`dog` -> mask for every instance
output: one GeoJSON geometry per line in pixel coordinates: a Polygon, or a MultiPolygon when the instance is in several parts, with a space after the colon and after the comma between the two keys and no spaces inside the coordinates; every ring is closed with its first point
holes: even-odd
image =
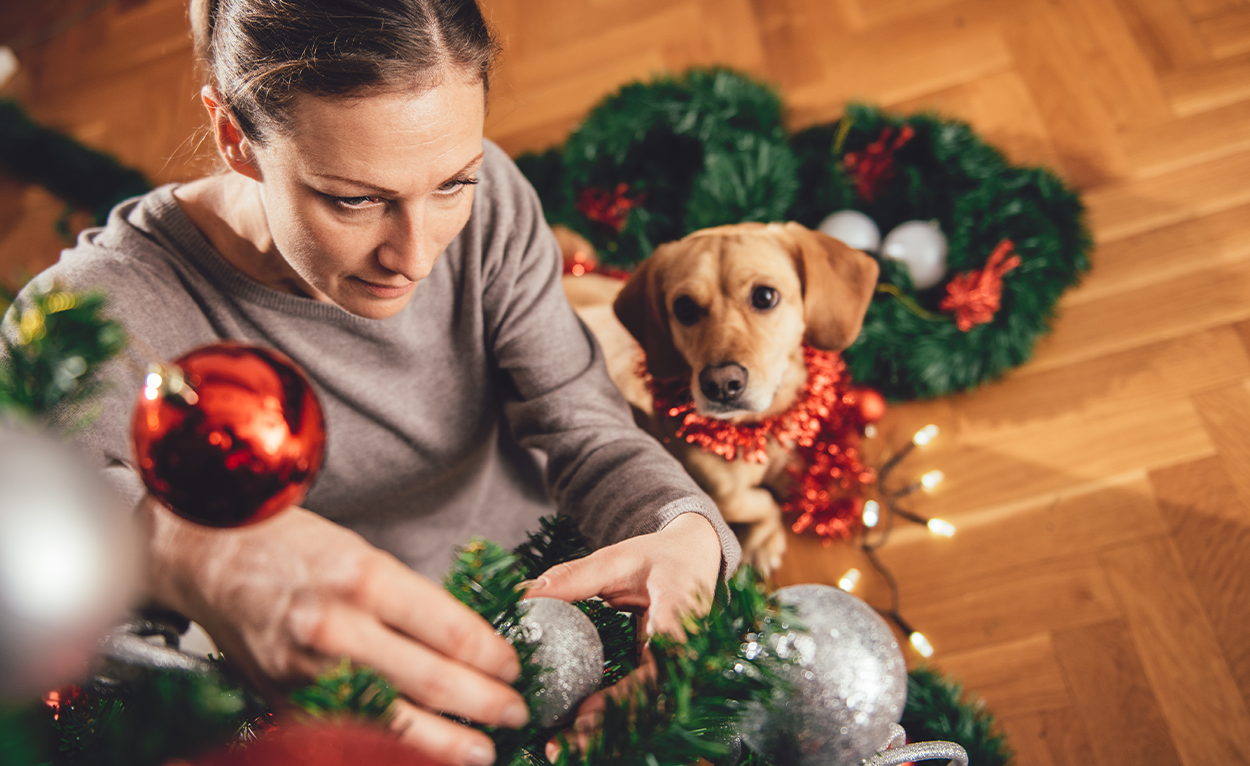
{"type": "Polygon", "coordinates": [[[657,248],[624,283],[592,275],[565,279],[570,301],[604,348],[611,377],[633,407],[638,422],[669,449],[715,502],[742,542],[745,560],[767,577],[780,563],[786,540],[778,498],[786,491],[791,455],[785,446],[769,439],[764,460],[728,459],[675,436],[674,421],[655,412],[649,389],[640,372],[640,350],[652,379],[687,379],[697,414],[735,424],[756,423],[784,412],[797,401],[807,379],[803,344],[827,351],[842,351],[857,338],[877,283],[878,265],[872,257],[795,223],[774,224],[744,223],[701,230],[657,248]]]}

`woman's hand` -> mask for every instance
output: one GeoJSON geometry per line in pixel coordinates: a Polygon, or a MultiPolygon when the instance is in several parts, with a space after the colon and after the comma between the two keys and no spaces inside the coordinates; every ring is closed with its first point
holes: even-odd
{"type": "Polygon", "coordinates": [[[539,576],[526,593],[527,597],[550,597],[572,602],[598,596],[616,609],[642,611],[645,635],[660,632],[679,637],[683,635],[682,617],[690,612],[708,610],[717,583],[722,556],[720,542],[715,530],[707,519],[697,513],[683,513],[657,532],[632,538],[599,550],[586,557],[555,566],[539,576]]]}
{"type": "Polygon", "coordinates": [[[149,539],[151,597],[155,602],[178,611],[201,623],[229,659],[244,669],[271,701],[282,701],[289,686],[304,683],[344,656],[383,673],[402,693],[391,722],[402,738],[440,763],[486,766],[495,759],[489,737],[434,714],[437,710],[494,726],[520,727],[528,718],[525,702],[508,684],[520,673],[515,651],[489,624],[439,586],[368,543],[354,533],[302,508],[291,508],[260,524],[234,529],[210,529],[186,522],[150,500],[143,508],[149,539]]]}

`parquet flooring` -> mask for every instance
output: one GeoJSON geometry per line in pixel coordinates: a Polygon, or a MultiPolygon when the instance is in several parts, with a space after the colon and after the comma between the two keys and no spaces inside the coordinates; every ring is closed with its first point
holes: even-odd
{"type": "MultiPolygon", "coordinates": [[[[940,440],[907,458],[902,473],[942,468],[947,483],[909,501],[918,513],[944,516],[960,528],[954,539],[934,538],[918,527],[899,527],[881,554],[901,583],[902,611],[936,646],[932,663],[980,694],[1010,737],[1019,766],[1250,763],[1250,212],[1250,0],[582,0],[483,0],[506,50],[495,79],[487,134],[512,153],[557,144],[597,100],[627,81],[694,65],[727,64],[778,84],[793,128],[835,119],[848,99],[865,99],[902,112],[930,108],[967,120],[1017,162],[1049,164],[1084,192],[1097,245],[1092,273],[1062,300],[1055,332],[1039,345],[1034,362],[970,394],[893,407],[874,449],[898,448],[925,422],[942,426],[940,440]]],[[[111,152],[159,182],[190,179],[214,166],[199,144],[200,118],[182,0],[61,1],[0,7],[0,41],[17,44],[23,71],[5,89],[41,120],[111,152]]],[[[41,191],[0,179],[0,276],[36,270],[56,257],[61,204],[41,191]]],[[[860,593],[881,604],[888,593],[856,551],[795,537],[779,582],[836,581],[850,565],[866,572],[860,593]]]]}

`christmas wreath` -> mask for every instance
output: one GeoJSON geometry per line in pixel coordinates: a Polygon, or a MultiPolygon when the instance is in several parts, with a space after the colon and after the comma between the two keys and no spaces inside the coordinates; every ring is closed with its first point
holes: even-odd
{"type": "MultiPolygon", "coordinates": [[[[932,397],[973,387],[1027,361],[1039,336],[1048,330],[1058,298],[1087,268],[1091,242],[1078,195],[1047,169],[1014,166],[965,124],[929,114],[898,117],[867,105],[851,104],[841,120],[789,135],[784,128],[782,101],[772,88],[725,69],[694,69],[681,76],[627,85],[600,103],[562,147],[517,157],[517,163],[539,192],[549,222],[569,227],[589,240],[605,263],[627,269],[649,255],[654,246],[704,227],[747,221],[794,220],[816,229],[835,211],[857,211],[875,233],[926,227],[943,251],[928,267],[937,271],[918,289],[905,250],[891,256],[889,234],[881,251],[882,279],[858,341],[844,353],[854,379],[897,399],[932,397]]],[[[853,245],[874,250],[881,237],[877,234],[853,245]]]]}

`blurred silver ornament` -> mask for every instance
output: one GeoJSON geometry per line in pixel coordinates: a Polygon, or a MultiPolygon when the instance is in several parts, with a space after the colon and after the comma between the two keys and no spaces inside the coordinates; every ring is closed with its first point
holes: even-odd
{"type": "Polygon", "coordinates": [[[881,246],[881,257],[904,263],[917,290],[927,289],[942,281],[946,273],[947,240],[935,221],[922,221],[916,220],[902,223],[887,234],[881,246]]]}
{"type": "Polygon", "coordinates": [[[818,229],[829,236],[839,240],[852,248],[869,252],[876,252],[881,242],[881,235],[878,227],[871,217],[859,211],[847,209],[836,212],[825,218],[819,225],[818,229]]]}
{"type": "Polygon", "coordinates": [[[545,727],[564,725],[572,720],[580,704],[599,688],[603,675],[604,654],[599,634],[591,620],[576,606],[556,599],[538,597],[521,602],[525,610],[519,622],[526,639],[537,644],[533,661],[546,668],[540,676],[541,690],[538,694],[537,720],[545,727]]]}
{"type": "Polygon", "coordinates": [[[795,657],[796,662],[785,667],[782,675],[794,685],[793,693],[775,692],[771,708],[757,704],[746,714],[742,735],[748,745],[771,762],[791,766],[857,766],[891,739],[891,725],[900,721],[906,700],[907,670],[899,645],[888,625],[870,606],[843,590],[829,586],[809,584],[783,588],[776,592],[782,603],[796,606],[798,620],[808,631],[779,632],[770,649],[779,658],[795,657]]]}
{"type": "Polygon", "coordinates": [[[139,570],[138,532],[130,515],[114,494],[75,451],[44,434],[17,428],[0,428],[0,697],[14,698],[44,692],[83,673],[98,640],[125,614],[133,598],[139,570]]]}

